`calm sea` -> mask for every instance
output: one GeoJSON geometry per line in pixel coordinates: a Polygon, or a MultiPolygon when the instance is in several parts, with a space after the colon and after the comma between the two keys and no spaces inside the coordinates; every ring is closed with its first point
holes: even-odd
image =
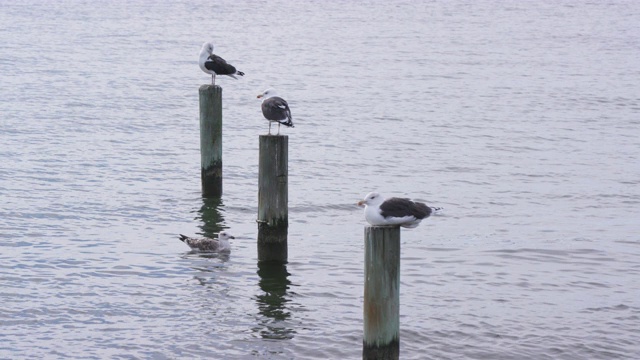
{"type": "Polygon", "coordinates": [[[639,359],[640,351],[640,2],[634,1],[477,1],[237,1],[109,2],[0,1],[0,359],[360,359],[362,332],[364,216],[355,203],[374,189],[388,196],[409,197],[446,208],[443,213],[402,234],[400,347],[402,359],[639,359]],[[290,103],[296,128],[283,130],[289,137],[289,263],[279,267],[258,267],[256,244],[258,136],[268,131],[256,94],[274,86],[290,103]],[[200,45],[212,40],[218,53],[247,74],[242,80],[218,79],[224,90],[224,195],[220,201],[201,198],[197,88],[211,79],[196,66],[200,45]],[[230,256],[206,256],[190,253],[177,234],[210,235],[224,228],[236,236],[230,256]]]}

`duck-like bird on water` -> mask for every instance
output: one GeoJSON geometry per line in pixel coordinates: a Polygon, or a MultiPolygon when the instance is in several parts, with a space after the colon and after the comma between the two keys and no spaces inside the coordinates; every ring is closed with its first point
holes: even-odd
{"type": "Polygon", "coordinates": [[[378,226],[391,226],[396,225],[408,228],[416,228],[422,220],[428,217],[432,214],[442,209],[437,207],[430,207],[423,203],[413,201],[406,198],[398,198],[394,197],[387,199],[375,192],[370,192],[363,200],[358,202],[359,206],[365,206],[364,212],[365,218],[371,225],[378,226]]]}
{"type": "Polygon", "coordinates": [[[269,121],[269,135],[271,135],[270,131],[272,122],[278,122],[278,135],[279,133],[281,124],[290,127],[294,127],[292,120],[291,112],[287,101],[277,95],[275,89],[270,88],[257,96],[257,98],[263,98],[262,104],[261,106],[264,117],[269,121]]]}
{"type": "Polygon", "coordinates": [[[213,54],[214,45],[209,42],[205,42],[201,49],[199,59],[199,65],[202,71],[212,75],[212,85],[215,85],[215,75],[226,75],[237,79],[236,75],[239,76],[244,76],[243,72],[237,70],[233,65],[229,64],[221,57],[213,54]]]}
{"type": "Polygon", "coordinates": [[[218,239],[198,238],[194,238],[190,237],[180,234],[180,240],[186,244],[193,250],[203,252],[230,252],[230,246],[229,239],[234,239],[236,238],[225,231],[223,231],[218,234],[218,239]]]}

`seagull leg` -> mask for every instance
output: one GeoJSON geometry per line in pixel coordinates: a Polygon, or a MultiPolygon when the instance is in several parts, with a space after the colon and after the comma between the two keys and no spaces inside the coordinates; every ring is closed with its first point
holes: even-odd
{"type": "Polygon", "coordinates": [[[280,125],[282,124],[278,123],[278,131],[277,135],[279,135],[280,127],[280,125]]]}
{"type": "Polygon", "coordinates": [[[271,121],[269,121],[269,133],[267,134],[271,135],[270,131],[271,127],[271,121]]]}

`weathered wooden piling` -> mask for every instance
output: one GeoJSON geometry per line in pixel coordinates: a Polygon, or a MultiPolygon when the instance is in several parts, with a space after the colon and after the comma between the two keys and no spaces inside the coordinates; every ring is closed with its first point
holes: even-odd
{"type": "Polygon", "coordinates": [[[200,117],[200,138],[201,160],[201,173],[202,193],[204,197],[220,197],[222,194],[222,87],[215,85],[202,85],[199,89],[200,117]]]}
{"type": "Polygon", "coordinates": [[[400,274],[400,227],[380,226],[366,226],[365,231],[365,262],[364,307],[363,311],[364,321],[363,359],[399,359],[399,296],[400,274]]]}
{"type": "Polygon", "coordinates": [[[288,253],[287,245],[288,223],[288,136],[282,135],[260,135],[259,140],[259,177],[258,184],[259,188],[258,197],[258,261],[287,261],[288,253]]]}

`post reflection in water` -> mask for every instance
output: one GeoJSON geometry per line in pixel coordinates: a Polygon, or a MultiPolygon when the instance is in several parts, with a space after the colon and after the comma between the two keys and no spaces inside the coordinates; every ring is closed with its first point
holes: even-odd
{"type": "Polygon", "coordinates": [[[215,238],[217,233],[218,233],[226,228],[223,226],[224,218],[220,210],[225,206],[220,198],[202,198],[203,203],[195,219],[203,221],[200,227],[202,231],[200,234],[208,238],[215,238]]]}
{"type": "Polygon", "coordinates": [[[291,283],[288,279],[289,274],[287,271],[286,263],[271,261],[264,261],[258,263],[259,286],[263,294],[256,296],[259,313],[262,317],[258,320],[261,327],[255,330],[260,332],[261,337],[267,339],[279,339],[284,340],[294,338],[295,331],[290,326],[287,321],[291,315],[290,311],[286,308],[286,303],[290,301],[287,296],[287,291],[291,283]]]}

